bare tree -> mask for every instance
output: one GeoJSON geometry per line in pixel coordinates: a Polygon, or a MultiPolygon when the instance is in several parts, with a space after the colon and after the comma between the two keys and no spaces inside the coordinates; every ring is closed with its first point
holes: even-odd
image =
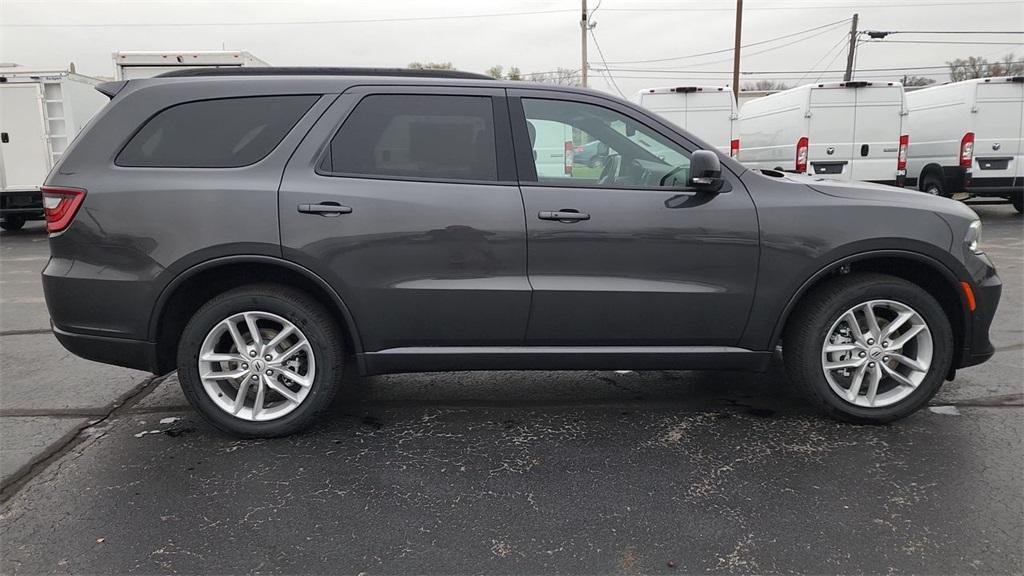
{"type": "Polygon", "coordinates": [[[511,80],[517,81],[522,80],[522,76],[521,72],[519,68],[515,66],[511,66],[507,74],[506,75],[506,79],[511,80]]]}
{"type": "Polygon", "coordinates": [[[1024,73],[1024,63],[1017,59],[1015,54],[1011,53],[1003,57],[1002,61],[990,62],[984,58],[971,56],[965,59],[957,59],[951,62],[947,62],[950,68],[950,76],[953,81],[960,81],[970,79],[999,76],[1010,76],[1024,73]]]}
{"type": "Polygon", "coordinates": [[[992,77],[997,76],[1015,76],[1024,74],[1024,62],[1018,60],[1015,54],[1011,53],[1004,56],[1003,61],[990,64],[986,75],[992,77]]]}
{"type": "Polygon", "coordinates": [[[453,70],[454,68],[451,62],[445,62],[441,63],[437,62],[429,62],[425,63],[417,62],[412,62],[407,67],[411,69],[420,69],[453,70]]]}
{"type": "Polygon", "coordinates": [[[741,86],[741,91],[779,91],[788,89],[788,86],[784,83],[768,79],[764,79],[754,82],[750,82],[746,83],[741,86]]]}
{"type": "Polygon", "coordinates": [[[551,72],[531,73],[526,75],[525,79],[533,82],[554,84],[572,86],[577,86],[581,85],[581,79],[578,71],[560,67],[556,70],[551,72]]]}
{"type": "Polygon", "coordinates": [[[936,82],[934,79],[922,76],[907,76],[905,75],[902,80],[903,87],[920,87],[930,85],[936,82]]]}
{"type": "Polygon", "coordinates": [[[489,68],[485,72],[485,74],[494,78],[499,79],[504,79],[504,66],[500,65],[495,65],[489,68]]]}

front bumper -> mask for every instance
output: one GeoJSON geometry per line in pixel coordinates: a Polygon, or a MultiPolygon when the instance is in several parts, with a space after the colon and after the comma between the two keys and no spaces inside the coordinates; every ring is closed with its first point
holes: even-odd
{"type": "Polygon", "coordinates": [[[1002,283],[994,268],[989,265],[988,270],[980,282],[970,282],[976,304],[975,310],[969,313],[970,322],[969,331],[969,338],[965,339],[964,346],[960,360],[957,364],[957,369],[976,365],[985,362],[994,355],[995,350],[989,338],[989,330],[997,309],[1001,294],[1002,283]]]}

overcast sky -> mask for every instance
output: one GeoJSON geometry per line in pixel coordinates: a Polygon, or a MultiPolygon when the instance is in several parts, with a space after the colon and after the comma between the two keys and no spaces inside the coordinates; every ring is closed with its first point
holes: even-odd
{"type": "MultiPolygon", "coordinates": [[[[413,61],[451,61],[458,69],[481,72],[495,64],[519,66],[523,73],[580,67],[579,0],[453,0],[433,2],[409,0],[343,1],[301,0],[131,0],[0,0],[0,61],[36,68],[63,68],[73,61],[81,74],[112,76],[111,53],[117,50],[184,50],[243,49],[274,65],[367,66],[404,66],[413,61]]],[[[745,75],[742,82],[768,77],[789,82],[839,78],[842,74],[820,72],[845,66],[845,40],[853,12],[860,13],[860,30],[970,30],[1003,31],[1024,30],[1024,1],[886,0],[745,0],[743,42],[748,45],[795,33],[783,40],[755,45],[743,50],[742,71],[783,71],[775,75],[745,75]],[[833,22],[835,26],[797,34],[833,22]]],[[[609,64],[620,90],[628,95],[644,87],[688,84],[723,85],[730,83],[735,0],[604,0],[593,15],[595,37],[608,62],[663,60],[609,64]],[[718,54],[671,60],[667,59],[721,50],[718,54]]],[[[901,35],[859,46],[857,64],[860,79],[897,79],[904,71],[868,69],[943,66],[947,60],[970,55],[998,58],[1013,51],[1024,60],[1024,35],[901,35]],[[946,44],[905,43],[909,41],[942,41],[946,44]]],[[[591,72],[591,87],[616,92],[603,73],[591,72]]],[[[948,81],[943,69],[924,68],[906,71],[948,81]]],[[[605,68],[593,38],[589,39],[591,67],[605,68]]],[[[589,0],[591,11],[599,0],[589,0]]]]}

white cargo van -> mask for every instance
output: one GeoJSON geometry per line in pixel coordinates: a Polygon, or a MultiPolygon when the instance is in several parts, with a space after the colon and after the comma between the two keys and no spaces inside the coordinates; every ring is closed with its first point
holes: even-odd
{"type": "Polygon", "coordinates": [[[983,197],[1003,197],[1011,200],[1018,211],[1022,211],[1022,191],[1024,187],[1024,167],[1022,137],[1024,130],[1024,76],[968,80],[914,91],[907,94],[911,140],[908,164],[908,185],[930,193],[947,196],[961,192],[983,197]]]}
{"type": "Polygon", "coordinates": [[[639,91],[634,97],[635,102],[658,114],[680,127],[735,157],[739,149],[740,141],[736,138],[735,127],[737,116],[737,105],[732,91],[728,87],[712,86],[681,86],[677,87],[651,88],[639,91]]]}
{"type": "Polygon", "coordinates": [[[110,100],[93,88],[101,80],[66,71],[37,71],[15,67],[0,69],[0,226],[5,230],[21,229],[26,220],[43,219],[42,198],[38,188],[43,183],[48,172],[70,143],[97,111],[110,100]]]}
{"type": "Polygon", "coordinates": [[[867,181],[900,186],[904,183],[908,137],[904,122],[907,112],[904,90],[900,83],[852,81],[804,85],[746,102],[741,109],[739,121],[739,138],[742,144],[737,158],[748,167],[780,170],[849,181],[867,181]]]}
{"type": "Polygon", "coordinates": [[[245,51],[234,51],[222,50],[220,51],[122,51],[114,52],[113,57],[116,80],[126,80],[152,77],[161,73],[188,67],[237,67],[250,66],[265,67],[269,64],[245,51]]]}

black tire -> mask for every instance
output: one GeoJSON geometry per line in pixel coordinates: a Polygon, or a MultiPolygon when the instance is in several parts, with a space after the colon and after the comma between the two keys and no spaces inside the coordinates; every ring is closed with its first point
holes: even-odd
{"type": "Polygon", "coordinates": [[[921,190],[926,193],[947,198],[951,197],[951,193],[945,190],[944,184],[942,179],[940,176],[933,174],[928,174],[922,178],[921,190]]]}
{"type": "Polygon", "coordinates": [[[921,287],[899,278],[876,273],[855,273],[830,280],[815,289],[797,304],[797,309],[789,319],[783,338],[783,356],[788,376],[816,406],[832,417],[843,421],[859,423],[886,423],[908,416],[926,404],[939,390],[951,366],[954,348],[953,336],[949,321],[940,304],[921,287]],[[827,383],[822,366],[822,347],[830,329],[843,313],[856,305],[874,299],[888,299],[905,304],[917,311],[928,325],[933,341],[932,363],[921,382],[907,397],[892,405],[877,408],[857,406],[838,396],[827,383]]]}
{"type": "Polygon", "coordinates": [[[1013,206],[1018,213],[1024,213],[1024,193],[1020,194],[1016,194],[1010,199],[1013,206]]]}
{"type": "Polygon", "coordinates": [[[322,411],[330,406],[338,390],[343,374],[344,345],[341,333],[332,316],[322,305],[298,290],[273,284],[255,284],[237,288],[214,297],[195,313],[185,328],[179,343],[177,361],[179,379],[183,392],[189,401],[208,422],[223,432],[240,437],[275,437],[294,433],[310,425],[322,411]],[[294,410],[274,420],[256,422],[236,417],[217,406],[207,393],[199,376],[198,355],[204,339],[216,324],[232,315],[247,311],[267,312],[282,317],[298,327],[310,343],[316,361],[316,372],[307,396],[294,410]]]}
{"type": "Polygon", "coordinates": [[[5,216],[1,222],[0,220],[0,229],[7,231],[13,231],[20,230],[26,222],[25,216],[19,216],[15,215],[13,216],[5,216]]]}

